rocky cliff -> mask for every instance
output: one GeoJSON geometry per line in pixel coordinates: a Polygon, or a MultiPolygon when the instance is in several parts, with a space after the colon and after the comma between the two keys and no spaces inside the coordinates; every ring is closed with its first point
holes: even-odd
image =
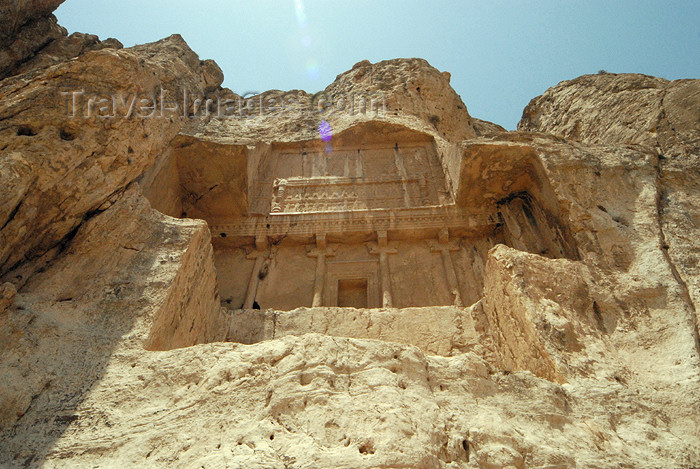
{"type": "Polygon", "coordinates": [[[700,345],[698,341],[700,182],[700,80],[669,81],[638,75],[595,74],[559,84],[528,104],[516,133],[473,118],[449,84],[449,75],[418,59],[360,62],[325,89],[327,96],[381,94],[384,114],[314,113],[301,108],[322,105],[304,92],[268,92],[255,99],[292,95],[291,112],[271,111],[272,118],[217,118],[202,111],[208,100],[239,98],[220,86],[224,76],[213,61],[202,61],[179,36],[132,48],[86,35],[66,36],[50,13],[60,2],[10,2],[0,10],[0,327],[0,467],[431,468],[700,467],[700,345]],[[391,139],[405,128],[433,139],[444,154],[443,165],[456,201],[500,210],[505,238],[471,259],[483,287],[467,307],[355,309],[303,308],[293,311],[228,311],[220,299],[208,222],[182,216],[191,207],[219,207],[249,184],[237,152],[272,142],[319,141],[319,125],[326,122],[341,139],[391,139]],[[164,116],[149,115],[165,103],[159,90],[187,90],[201,101],[164,116]],[[223,189],[206,185],[209,173],[227,169],[240,176],[223,189]],[[521,224],[510,207],[521,199],[537,209],[521,224]],[[138,112],[129,106],[134,97],[154,96],[138,112]]]}

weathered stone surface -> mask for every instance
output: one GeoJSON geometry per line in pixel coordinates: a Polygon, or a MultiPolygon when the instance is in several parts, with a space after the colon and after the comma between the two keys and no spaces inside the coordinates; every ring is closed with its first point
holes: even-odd
{"type": "Polygon", "coordinates": [[[678,80],[670,82],[665,79],[636,74],[606,74],[588,75],[560,83],[529,103],[518,126],[519,130],[547,132],[569,139],[598,144],[638,144],[658,148],[667,159],[682,156],[693,160],[697,160],[700,141],[700,110],[700,80],[678,80]]]}
{"type": "Polygon", "coordinates": [[[12,306],[17,293],[16,289],[13,284],[8,282],[0,286],[0,314],[4,313],[8,309],[12,306]]]}
{"type": "Polygon", "coordinates": [[[108,39],[104,41],[100,41],[98,37],[94,35],[79,33],[75,32],[69,36],[62,36],[51,42],[42,49],[40,53],[23,63],[13,70],[13,74],[21,74],[29,72],[35,72],[39,70],[65,61],[82,55],[92,50],[97,50],[109,48],[116,49],[120,49],[124,46],[115,39],[108,39]]]}
{"type": "Polygon", "coordinates": [[[178,35],[153,44],[120,50],[106,49],[91,52],[73,60],[44,69],[37,74],[30,72],[0,82],[0,136],[2,140],[0,167],[0,186],[9,193],[0,203],[0,273],[5,273],[25,260],[42,256],[63,241],[84,219],[151,166],[186,122],[186,118],[169,116],[146,118],[126,117],[131,100],[139,93],[139,99],[161,87],[172,94],[185,89],[192,93],[201,93],[215,81],[211,66],[202,67],[198,58],[178,35]],[[91,93],[108,100],[121,95],[128,104],[117,113],[111,106],[105,114],[116,114],[115,117],[99,117],[94,108],[91,117],[86,118],[91,93]],[[72,95],[60,94],[86,91],[74,118],[72,114],[72,95]]]}
{"type": "Polygon", "coordinates": [[[230,312],[229,333],[228,339],[233,342],[248,344],[290,336],[315,333],[338,337],[379,340],[414,345],[426,353],[435,355],[450,356],[468,352],[480,346],[480,337],[475,328],[474,316],[483,315],[481,304],[478,303],[467,309],[452,307],[415,308],[367,310],[351,308],[302,308],[291,311],[265,311],[255,312],[240,310],[230,312]]]}
{"type": "Polygon", "coordinates": [[[500,244],[491,253],[486,268],[484,308],[497,355],[499,368],[508,370],[527,369],[541,377],[556,381],[563,382],[569,362],[557,363],[560,353],[566,355],[581,351],[583,345],[579,337],[585,337],[588,344],[596,338],[595,322],[586,320],[594,316],[591,297],[586,281],[589,276],[582,265],[564,259],[550,260],[534,255],[525,255],[500,244]],[[528,278],[527,284],[519,279],[528,278]]]}
{"type": "Polygon", "coordinates": [[[616,382],[555,384],[528,374],[491,374],[483,361],[471,353],[448,358],[427,356],[414,347],[377,341],[336,338],[313,334],[250,345],[210,344],[174,351],[147,354],[127,351],[114,355],[106,372],[76,409],[57,415],[72,424],[45,452],[49,465],[114,466],[130,460],[155,467],[204,465],[255,468],[286,467],[491,467],[526,467],[559,466],[616,467],[621,460],[632,465],[681,466],[693,463],[689,441],[673,435],[682,432],[668,416],[671,411],[632,384],[616,382]]]}
{"type": "Polygon", "coordinates": [[[19,30],[33,19],[50,16],[53,11],[66,0],[11,0],[3,2],[0,6],[0,47],[5,47],[12,41],[19,30]]]}
{"type": "Polygon", "coordinates": [[[475,118],[472,118],[472,124],[477,135],[480,136],[493,133],[504,132],[507,130],[499,125],[491,122],[475,118]]]}
{"type": "Polygon", "coordinates": [[[11,73],[16,66],[30,59],[39,51],[55,40],[62,38],[67,34],[66,30],[58,25],[55,17],[51,13],[65,0],[9,0],[0,5],[0,80],[11,73]]]}
{"type": "Polygon", "coordinates": [[[51,443],[55,430],[62,428],[72,420],[62,420],[61,416],[70,414],[86,397],[96,380],[109,370],[111,360],[123,350],[152,350],[189,346],[199,342],[225,340],[226,327],[217,295],[208,229],[202,221],[172,219],[153,211],[135,187],[129,189],[107,210],[84,223],[63,255],[45,271],[34,276],[15,300],[16,305],[0,317],[0,341],[4,346],[0,367],[7,381],[0,391],[0,426],[3,436],[0,446],[0,461],[16,463],[36,455],[40,448],[51,443]],[[39,428],[34,418],[46,411],[55,417],[51,425],[36,433],[30,430],[39,428]]]}
{"type": "Polygon", "coordinates": [[[694,318],[698,295],[696,203],[700,195],[694,167],[698,132],[695,81],[668,82],[650,77],[602,75],[565,82],[531,103],[518,133],[472,118],[449,84],[449,75],[416,58],[357,64],[325,89],[325,97],[382,96],[382,113],[317,112],[324,95],[273,91],[253,98],[292,97],[288,109],[222,119],[207,113],[219,98],[235,101],[241,97],[220,88],[223,73],[212,61],[201,61],[178,36],[128,50],[85,34],[56,40],[0,83],[0,270],[11,283],[0,287],[0,456],[0,465],[11,467],[101,467],[362,468],[695,467],[700,465],[700,421],[694,409],[700,400],[700,359],[694,318]],[[78,87],[103,92],[189,91],[212,100],[186,105],[187,118],[69,119],[56,93],[78,87]]]}
{"type": "Polygon", "coordinates": [[[541,96],[533,99],[524,110],[522,119],[518,126],[518,130],[549,132],[569,139],[591,143],[610,144],[616,143],[639,144],[653,146],[661,114],[661,106],[668,81],[660,78],[635,74],[607,74],[587,75],[573,80],[565,81],[550,89],[541,96]]]}
{"type": "Polygon", "coordinates": [[[700,253],[695,240],[700,239],[700,212],[696,201],[700,190],[700,170],[698,166],[700,155],[700,80],[678,80],[670,82],[659,78],[630,74],[604,74],[584,76],[574,80],[562,82],[531,102],[525,110],[519,129],[544,132],[589,143],[599,143],[615,145],[645,145],[657,155],[658,162],[654,164],[656,175],[657,222],[660,226],[660,244],[690,308],[700,315],[700,253]]]}

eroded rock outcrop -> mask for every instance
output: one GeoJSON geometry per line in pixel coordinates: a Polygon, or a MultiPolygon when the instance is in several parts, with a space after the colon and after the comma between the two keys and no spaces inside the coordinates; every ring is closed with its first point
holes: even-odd
{"type": "MultiPolygon", "coordinates": [[[[0,185],[3,196],[0,203],[0,273],[5,274],[25,261],[45,256],[67,239],[76,228],[151,166],[187,121],[182,118],[164,117],[140,118],[128,114],[134,101],[167,90],[183,90],[203,94],[215,79],[179,36],[172,36],[155,44],[122,50],[102,49],[42,70],[8,78],[2,82],[0,116],[3,160],[0,169],[0,185]],[[104,100],[102,111],[94,105],[96,99],[104,100]]],[[[21,279],[9,276],[9,280],[21,283],[21,279]]]]}
{"type": "Polygon", "coordinates": [[[38,461],[40,447],[47,444],[73,420],[72,415],[89,394],[91,388],[108,372],[113,359],[130,350],[172,348],[225,339],[226,324],[222,317],[213,279],[213,263],[208,229],[202,221],[171,219],[151,209],[136,187],[131,187],[112,206],[82,225],[66,251],[46,270],[34,276],[21,292],[11,313],[0,316],[0,339],[6,348],[0,368],[7,380],[0,393],[0,427],[4,436],[1,459],[9,464],[20,464],[29,460],[38,461]],[[36,417],[51,414],[51,422],[40,430],[36,417]]]}
{"type": "Polygon", "coordinates": [[[700,153],[700,80],[678,80],[670,82],[659,78],[633,74],[601,74],[584,76],[574,80],[562,82],[531,102],[525,110],[519,126],[521,130],[546,132],[587,143],[617,145],[644,145],[656,154],[658,161],[652,163],[656,171],[657,220],[660,226],[660,245],[668,259],[689,306],[697,313],[700,305],[700,253],[694,240],[700,236],[700,213],[693,202],[700,187],[700,171],[697,166],[700,153]]]}
{"type": "Polygon", "coordinates": [[[0,80],[11,73],[18,65],[31,59],[35,54],[53,41],[61,38],[67,34],[65,29],[59,26],[53,12],[64,0],[10,0],[0,5],[0,80]]]}
{"type": "MultiPolygon", "coordinates": [[[[444,74],[418,58],[358,63],[320,94],[272,91],[246,100],[220,87],[223,73],[213,61],[200,61],[179,36],[128,49],[93,36],[62,33],[12,70],[0,86],[0,271],[5,282],[0,289],[0,464],[10,467],[103,466],[293,468],[342,467],[363,468],[694,467],[700,464],[700,426],[694,409],[700,399],[700,366],[695,319],[698,294],[697,227],[697,81],[672,82],[638,75],[597,75],[564,82],[530,103],[517,133],[471,117],[444,74]],[[201,100],[164,118],[116,115],[74,118],[65,110],[78,88],[88,96],[187,90],[201,100]],[[364,113],[341,109],[337,98],[366,98],[364,113]],[[244,105],[225,118],[212,112],[222,100],[244,105]],[[284,97],[286,109],[262,106],[284,97]]],[[[50,21],[51,5],[34,2],[15,15],[0,43],[10,53],[30,21],[50,21]]]]}

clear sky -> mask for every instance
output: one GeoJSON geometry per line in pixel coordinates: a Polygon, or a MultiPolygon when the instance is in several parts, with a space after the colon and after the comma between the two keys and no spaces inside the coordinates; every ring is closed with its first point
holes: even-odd
{"type": "Polygon", "coordinates": [[[671,79],[700,77],[700,0],[596,0],[578,1],[550,0],[490,1],[300,0],[198,0],[67,0],[56,12],[60,23],[69,30],[117,38],[127,46],[154,41],[179,32],[202,59],[213,58],[225,72],[225,85],[240,94],[251,91],[303,89],[311,92],[321,90],[360,60],[376,61],[400,57],[423,57],[440,70],[452,73],[452,87],[460,94],[471,115],[514,129],[528,101],[560,81],[604,69],[610,72],[638,72],[671,79]]]}

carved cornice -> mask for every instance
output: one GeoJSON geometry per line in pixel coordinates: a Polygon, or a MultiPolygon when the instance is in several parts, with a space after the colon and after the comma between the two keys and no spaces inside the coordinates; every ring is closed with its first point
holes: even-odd
{"type": "Polygon", "coordinates": [[[313,235],[317,233],[340,234],[344,233],[386,230],[394,231],[424,229],[440,229],[444,228],[480,231],[493,227],[502,222],[498,213],[479,215],[472,215],[461,212],[454,206],[442,207],[441,206],[389,210],[383,209],[359,211],[350,211],[330,213],[326,212],[315,212],[290,214],[284,213],[247,217],[228,223],[211,223],[210,227],[214,237],[224,233],[228,237],[252,236],[313,235]]]}

